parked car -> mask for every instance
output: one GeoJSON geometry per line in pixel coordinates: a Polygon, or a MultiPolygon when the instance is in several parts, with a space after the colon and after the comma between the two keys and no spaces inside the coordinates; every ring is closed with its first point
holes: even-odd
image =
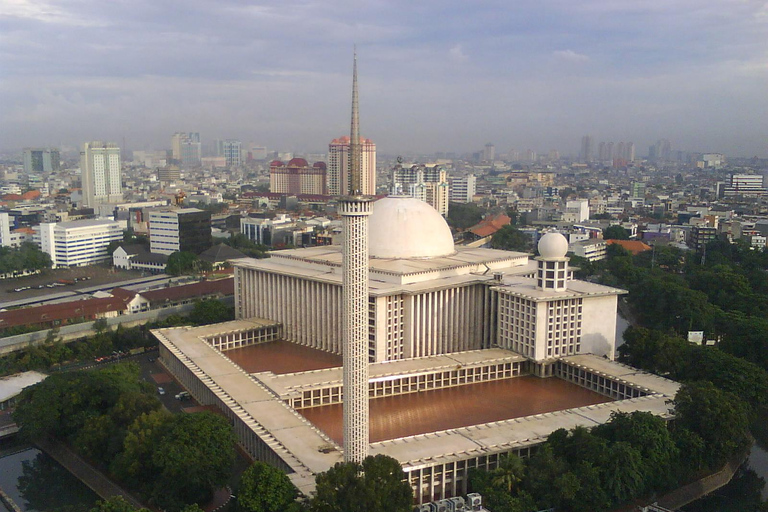
{"type": "Polygon", "coordinates": [[[161,395],[165,395],[166,392],[165,391],[163,387],[158,387],[158,393],[161,395]]]}

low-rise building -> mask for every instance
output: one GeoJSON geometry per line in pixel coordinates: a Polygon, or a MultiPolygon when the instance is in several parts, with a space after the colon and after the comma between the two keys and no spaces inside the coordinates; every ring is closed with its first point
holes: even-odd
{"type": "Polygon", "coordinates": [[[66,267],[83,266],[101,263],[110,259],[110,255],[107,250],[110,243],[122,239],[123,234],[118,223],[110,220],[82,220],[56,223],[42,223],[35,228],[34,239],[42,251],[50,255],[53,267],[66,267]]]}

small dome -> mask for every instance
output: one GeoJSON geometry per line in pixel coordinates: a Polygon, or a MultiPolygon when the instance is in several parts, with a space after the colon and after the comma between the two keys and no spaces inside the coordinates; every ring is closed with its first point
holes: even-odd
{"type": "Polygon", "coordinates": [[[542,236],[538,243],[538,250],[541,257],[547,259],[564,258],[568,250],[568,243],[566,238],[562,234],[555,232],[551,232],[542,236]]]}
{"type": "Polygon", "coordinates": [[[288,167],[308,167],[308,163],[305,159],[301,158],[292,158],[288,163],[288,167]]]}
{"type": "Polygon", "coordinates": [[[374,202],[369,224],[369,256],[375,258],[391,258],[398,259],[421,258],[431,258],[447,256],[455,253],[452,234],[444,218],[428,204],[415,198],[400,196],[390,196],[374,202]]]}

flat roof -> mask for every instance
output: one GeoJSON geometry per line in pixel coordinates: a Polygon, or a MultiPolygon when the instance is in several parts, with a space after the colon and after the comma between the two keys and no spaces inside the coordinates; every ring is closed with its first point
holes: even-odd
{"type": "Polygon", "coordinates": [[[48,375],[35,371],[29,371],[4,377],[0,377],[0,402],[4,402],[20,394],[24,388],[34,385],[46,379],[48,375]]]}
{"type": "MultiPolygon", "coordinates": [[[[411,436],[488,423],[612,401],[609,397],[557,378],[543,378],[529,375],[459,386],[370,399],[370,442],[378,442],[411,436]]],[[[300,413],[340,445],[343,441],[342,411],[343,405],[339,404],[299,409],[300,413]]]]}
{"type": "Polygon", "coordinates": [[[571,280],[567,281],[567,289],[563,291],[547,290],[537,289],[537,279],[518,276],[505,277],[502,282],[493,289],[499,292],[520,297],[534,301],[556,300],[589,296],[606,296],[628,294],[626,290],[615,288],[580,280],[571,280]]]}

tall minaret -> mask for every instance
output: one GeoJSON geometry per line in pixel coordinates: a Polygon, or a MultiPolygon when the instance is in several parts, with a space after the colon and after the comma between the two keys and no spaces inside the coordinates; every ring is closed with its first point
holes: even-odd
{"type": "Polygon", "coordinates": [[[339,199],[338,206],[343,225],[342,271],[343,275],[343,317],[342,321],[343,357],[343,446],[345,462],[363,463],[369,452],[368,360],[368,224],[373,198],[361,195],[362,169],[361,148],[359,142],[359,132],[356,54],[353,69],[353,88],[350,157],[351,182],[349,195],[339,199]]]}
{"type": "Polygon", "coordinates": [[[353,60],[353,80],[351,121],[350,144],[349,150],[350,174],[349,184],[350,190],[347,192],[351,195],[357,195],[362,193],[362,148],[360,142],[358,92],[357,71],[356,51],[353,60]]]}

